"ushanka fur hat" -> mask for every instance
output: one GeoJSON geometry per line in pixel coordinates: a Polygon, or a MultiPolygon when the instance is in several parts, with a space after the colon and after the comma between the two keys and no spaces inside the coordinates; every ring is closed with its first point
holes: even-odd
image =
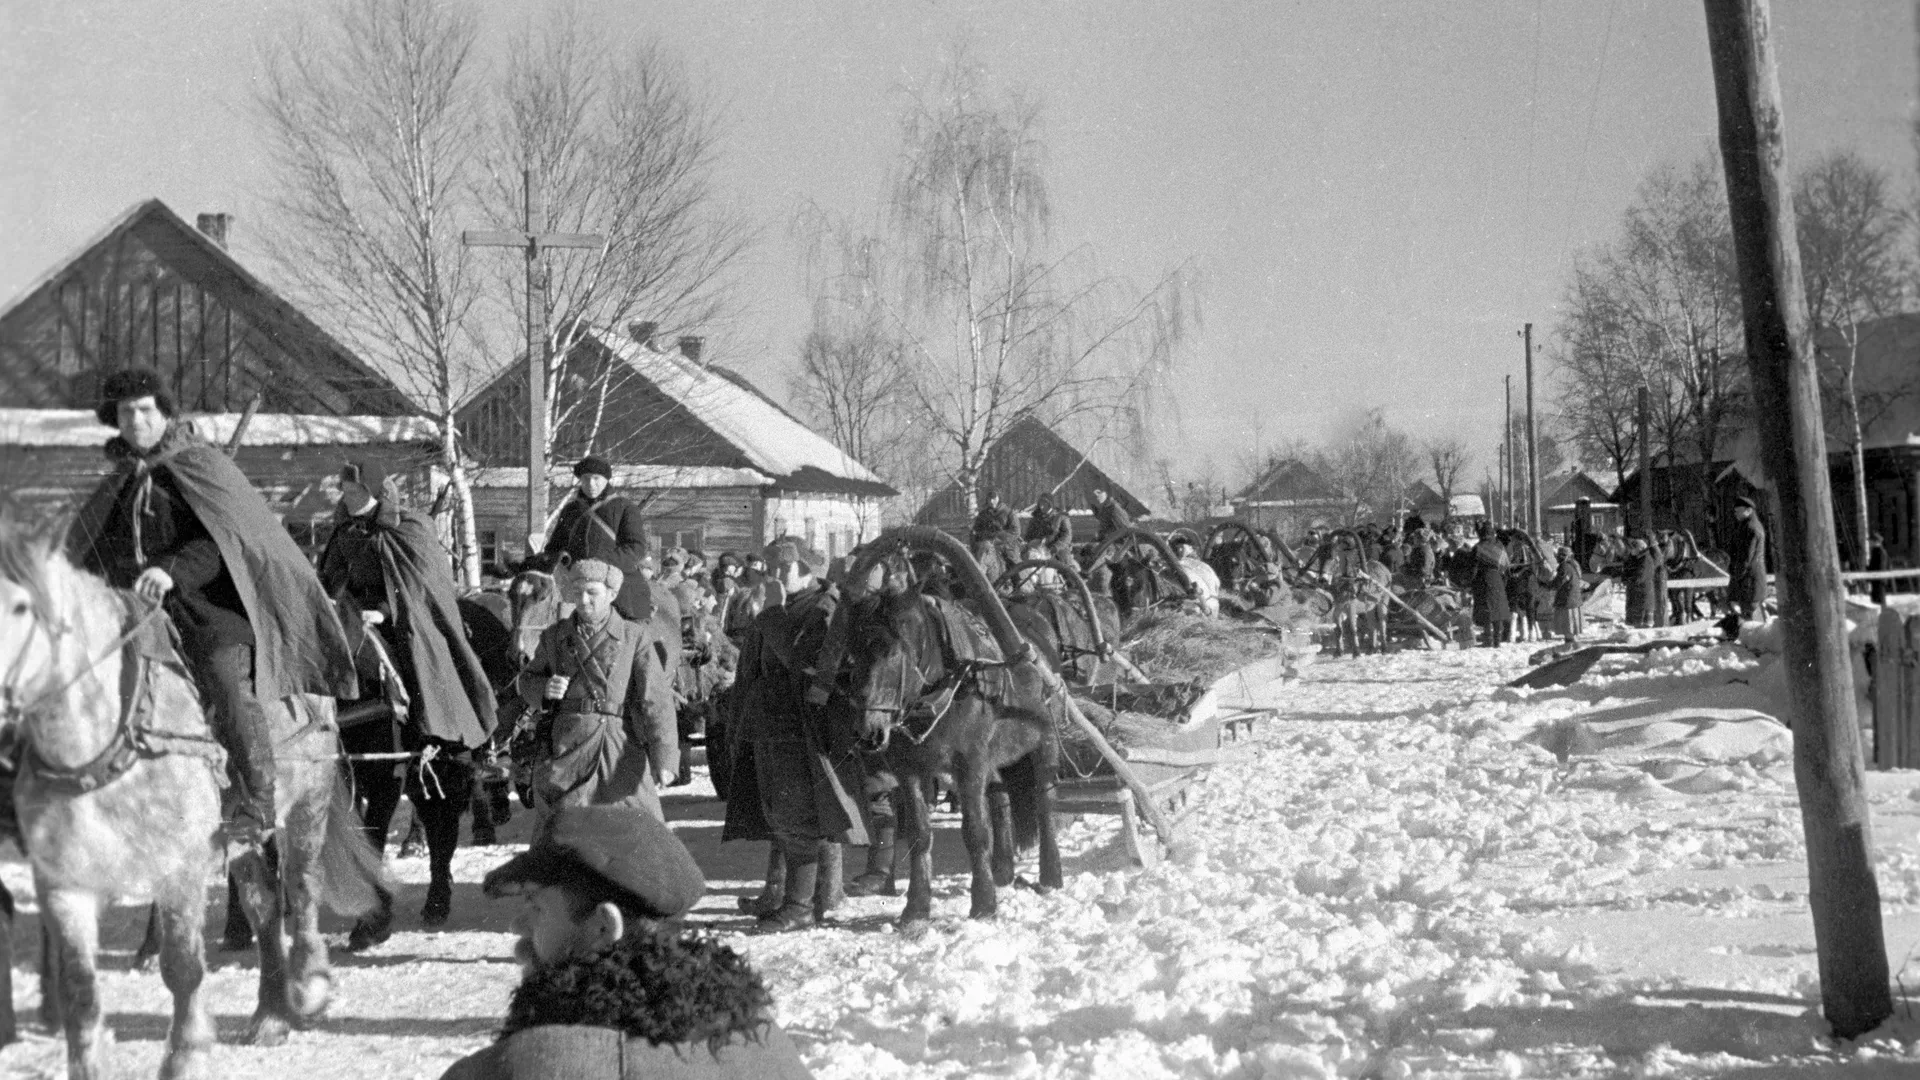
{"type": "Polygon", "coordinates": [[[596,456],[588,456],[581,459],[575,466],[573,471],[575,476],[597,475],[611,480],[613,476],[613,470],[611,464],[603,458],[596,456]]]}
{"type": "Polygon", "coordinates": [[[599,559],[586,559],[573,562],[569,571],[575,583],[598,582],[604,583],[611,591],[618,593],[624,582],[624,572],[617,567],[599,559]]]}
{"type": "Polygon", "coordinates": [[[117,408],[120,402],[152,396],[163,415],[170,417],[175,415],[175,403],[158,374],[150,369],[134,368],[115,372],[107,377],[102,388],[101,397],[95,415],[104,426],[118,427],[117,408]]]}

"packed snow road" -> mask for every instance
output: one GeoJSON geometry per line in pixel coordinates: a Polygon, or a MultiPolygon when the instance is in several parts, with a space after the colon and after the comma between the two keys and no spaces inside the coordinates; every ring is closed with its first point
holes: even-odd
{"type": "MultiPolygon", "coordinates": [[[[675,824],[713,878],[714,892],[693,916],[751,955],[775,992],[781,1017],[821,1077],[1313,1077],[1320,1076],[1909,1075],[1920,1063],[1920,1025],[1903,1014],[1878,1037],[1837,1049],[1821,1041],[1801,838],[1785,729],[1763,714],[1769,699],[1752,657],[1732,648],[1614,659],[1564,691],[1501,689],[1526,667],[1527,646],[1321,661],[1262,698],[1282,715],[1262,732],[1256,758],[1212,770],[1175,859],[1144,873],[1124,866],[1114,819],[1089,818],[1063,830],[1068,885],[1055,895],[1008,891],[997,921],[969,922],[955,823],[942,821],[935,924],[911,935],[891,929],[898,898],[854,899],[839,925],[780,936],[748,936],[732,905],[760,868],[759,846],[717,845],[719,804],[696,793],[670,799],[675,824]]],[[[220,1046],[213,1063],[218,1076],[434,1077],[454,1058],[487,1042],[515,979],[504,910],[482,900],[474,884],[507,850],[463,851],[452,928],[427,934],[408,916],[386,946],[340,963],[331,1019],[274,1050],[220,1046]]],[[[1870,775],[1892,968],[1920,941],[1920,811],[1914,773],[1870,775]]],[[[103,985],[112,1026],[121,1032],[114,1075],[151,1076],[167,1002],[156,976],[114,971],[103,985]]],[[[209,980],[224,1039],[235,1036],[251,1006],[251,962],[227,964],[209,980]]],[[[59,1045],[41,1033],[0,1054],[0,1071],[58,1075],[59,1045]]],[[[407,916],[419,906],[425,866],[401,859],[407,916]]],[[[131,908],[110,921],[110,941],[124,951],[138,939],[131,908]]],[[[30,1007],[31,980],[16,970],[15,987],[30,1007]]]]}

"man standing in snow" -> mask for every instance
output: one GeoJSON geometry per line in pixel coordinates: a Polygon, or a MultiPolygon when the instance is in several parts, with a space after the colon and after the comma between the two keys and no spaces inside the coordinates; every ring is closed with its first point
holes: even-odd
{"type": "Polygon", "coordinates": [[[1728,592],[1729,604],[1746,620],[1752,620],[1761,614],[1768,595],[1766,552],[1767,541],[1765,528],[1758,515],[1756,505],[1751,498],[1743,497],[1736,500],[1733,512],[1736,521],[1731,542],[1728,546],[1730,580],[1728,592]]]}
{"type": "Polygon", "coordinates": [[[612,465],[603,458],[589,456],[581,459],[574,468],[577,486],[557,515],[545,552],[554,556],[565,554],[574,562],[595,558],[621,570],[625,582],[613,605],[623,618],[642,622],[652,614],[652,591],[638,570],[649,549],[640,512],[628,499],[610,492],[612,465]]]}
{"type": "Polygon", "coordinates": [[[1478,527],[1479,540],[1467,557],[1473,565],[1472,588],[1474,621],[1484,632],[1482,644],[1490,647],[1505,643],[1509,638],[1511,627],[1506,591],[1506,581],[1510,560],[1506,547],[1496,538],[1491,523],[1482,521],[1478,527]]]}
{"type": "Polygon", "coordinates": [[[703,874],[683,845],[663,823],[632,807],[597,806],[561,808],[548,818],[528,849],[486,875],[482,886],[488,897],[518,896],[522,905],[512,924],[522,975],[496,1042],[452,1065],[441,1080],[630,1080],[650,1076],[706,1077],[715,1080],[797,1080],[811,1075],[785,1032],[773,1021],[772,999],[759,975],[734,950],[708,937],[681,935],[675,924],[706,891],[703,874]]]}
{"type": "Polygon", "coordinates": [[[741,747],[735,765],[722,840],[769,837],[784,861],[779,905],[761,913],[761,929],[784,930],[808,926],[826,914],[843,896],[841,844],[868,844],[863,813],[855,795],[864,789],[851,724],[834,724],[834,709],[845,705],[837,697],[822,705],[808,700],[812,672],[839,599],[838,588],[816,577],[826,561],[790,536],[768,547],[764,606],[742,643],[737,680],[741,747]]]}

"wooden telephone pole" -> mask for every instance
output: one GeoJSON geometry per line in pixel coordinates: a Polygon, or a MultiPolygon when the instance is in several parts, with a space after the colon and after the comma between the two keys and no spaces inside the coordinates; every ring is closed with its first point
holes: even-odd
{"type": "Polygon", "coordinates": [[[1651,404],[1649,387],[1642,385],[1636,390],[1636,418],[1640,483],[1638,497],[1640,510],[1639,519],[1639,529],[1650,544],[1653,539],[1652,516],[1651,437],[1651,404]]]}
{"type": "Polygon", "coordinates": [[[1532,326],[1530,322],[1524,324],[1526,416],[1526,455],[1528,494],[1527,509],[1527,530],[1537,538],[1541,530],[1542,513],[1538,466],[1534,368],[1531,334],[1532,326]]]}
{"type": "Polygon", "coordinates": [[[1775,40],[1767,0],[1704,0],[1722,149],[1760,444],[1778,531],[1780,609],[1798,789],[1809,862],[1809,896],[1815,932],[1824,1014],[1838,1037],[1853,1038],[1874,1029],[1893,1012],[1866,797],[1825,439],[1786,169],[1775,40]]]}
{"type": "Polygon", "coordinates": [[[464,231],[461,240],[469,247],[506,247],[523,249],[526,262],[526,346],[525,369],[527,404],[527,528],[529,556],[543,547],[547,507],[547,420],[546,381],[548,362],[548,271],[542,250],[549,248],[596,249],[605,245],[604,237],[596,234],[547,233],[538,169],[529,167],[524,173],[525,220],[523,230],[464,231]]]}
{"type": "Polygon", "coordinates": [[[1505,463],[1503,482],[1501,521],[1510,528],[1514,523],[1513,508],[1516,470],[1516,460],[1514,452],[1512,424],[1512,397],[1511,374],[1504,376],[1505,400],[1502,423],[1502,447],[1505,463]]]}

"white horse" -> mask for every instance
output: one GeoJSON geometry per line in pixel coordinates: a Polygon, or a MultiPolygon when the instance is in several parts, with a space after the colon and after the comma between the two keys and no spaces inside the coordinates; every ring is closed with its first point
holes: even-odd
{"type": "MultiPolygon", "coordinates": [[[[0,522],[0,733],[17,748],[20,764],[12,792],[20,843],[31,866],[48,941],[47,993],[66,1035],[70,1079],[96,1077],[104,1016],[97,989],[98,920],[104,904],[125,896],[151,896],[160,935],[160,970],[175,1003],[160,1074],[164,1079],[201,1076],[216,1032],[200,992],[205,970],[202,927],[220,827],[225,754],[211,735],[196,687],[167,642],[166,616],[67,563],[48,540],[8,520],[0,522]]],[[[317,932],[319,899],[349,915],[372,908],[379,864],[357,826],[338,775],[332,700],[306,697],[264,704],[276,732],[279,859],[245,851],[232,864],[261,949],[260,1003],[249,1034],[254,1043],[280,1042],[291,1024],[320,1015],[331,987],[324,941],[317,932]],[[292,930],[291,956],[281,931],[292,930]]],[[[11,987],[0,979],[0,1037],[13,1035],[11,987]]],[[[11,913],[11,897],[0,896],[0,912],[11,913]]]]}

